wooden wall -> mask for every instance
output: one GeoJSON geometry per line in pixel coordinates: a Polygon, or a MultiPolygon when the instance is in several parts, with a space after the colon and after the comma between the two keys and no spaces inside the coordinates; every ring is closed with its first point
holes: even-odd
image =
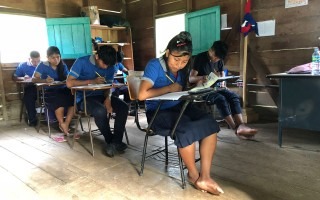
{"type": "MultiPolygon", "coordinates": [[[[311,61],[312,47],[319,46],[320,27],[319,16],[320,1],[313,0],[309,0],[309,5],[293,8],[285,9],[285,0],[252,0],[252,14],[256,21],[272,20],[276,19],[276,35],[268,37],[257,37],[253,34],[249,35],[248,39],[247,84],[248,82],[247,100],[248,107],[252,107],[260,114],[260,118],[276,119],[278,99],[277,81],[271,81],[265,78],[266,74],[281,72],[285,71],[294,66],[309,62],[311,61]]],[[[229,46],[230,51],[227,59],[226,66],[232,74],[240,74],[242,77],[243,43],[243,39],[239,31],[240,24],[242,20],[243,4],[244,0],[21,0],[17,1],[5,0],[0,1],[0,12],[20,13],[48,17],[64,17],[79,16],[80,7],[91,5],[98,5],[100,9],[122,11],[120,15],[126,17],[130,23],[132,28],[135,68],[137,70],[143,70],[146,64],[151,58],[155,57],[155,18],[182,13],[195,11],[214,6],[220,5],[222,14],[224,13],[228,14],[228,26],[233,29],[221,31],[221,40],[225,41],[229,46]]],[[[238,92],[241,94],[241,87],[238,92]]]]}
{"type": "MultiPolygon", "coordinates": [[[[285,9],[285,0],[271,0],[267,1],[259,0],[252,0],[252,5],[251,12],[256,21],[272,20],[276,19],[276,35],[268,37],[257,37],[253,34],[249,34],[247,72],[247,101],[248,107],[253,107],[255,111],[259,113],[261,118],[269,119],[273,120],[277,119],[278,89],[278,82],[269,80],[264,77],[271,73],[283,72],[297,65],[309,62],[311,61],[312,47],[319,46],[320,27],[319,16],[320,1],[310,0],[309,5],[293,8],[285,9]]],[[[244,0],[152,0],[127,0],[127,17],[132,26],[133,34],[135,66],[136,70],[143,70],[147,62],[155,56],[155,29],[154,31],[155,18],[165,16],[186,12],[191,12],[218,5],[221,7],[221,14],[228,13],[228,26],[233,28],[230,30],[225,30],[221,31],[221,40],[225,41],[229,46],[230,51],[227,59],[226,66],[232,74],[238,74],[242,75],[243,48],[241,39],[242,35],[239,32],[240,24],[242,20],[244,0]]],[[[238,92],[242,95],[241,87],[238,92]]]]}
{"type": "Polygon", "coordinates": [[[80,8],[84,5],[83,4],[82,0],[21,0],[17,1],[7,0],[2,0],[0,3],[1,8],[0,12],[5,12],[19,14],[24,14],[37,16],[41,16],[50,18],[61,17],[66,17],[79,16],[80,12],[80,8]]]}

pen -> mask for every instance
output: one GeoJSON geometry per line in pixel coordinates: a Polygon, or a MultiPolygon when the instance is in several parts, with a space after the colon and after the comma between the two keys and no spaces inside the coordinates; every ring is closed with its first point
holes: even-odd
{"type": "Polygon", "coordinates": [[[170,78],[172,77],[170,77],[166,74],[165,75],[172,83],[176,83],[170,78]]]}
{"type": "MultiPolygon", "coordinates": [[[[102,77],[99,73],[95,71],[96,74],[100,77],[102,77]]],[[[105,80],[104,83],[107,83],[105,80]]]]}
{"type": "Polygon", "coordinates": [[[99,73],[95,71],[96,74],[100,77],[102,77],[99,73]]]}

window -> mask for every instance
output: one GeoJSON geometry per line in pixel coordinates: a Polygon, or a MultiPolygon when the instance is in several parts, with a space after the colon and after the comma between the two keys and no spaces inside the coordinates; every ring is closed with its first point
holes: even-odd
{"type": "Polygon", "coordinates": [[[156,19],[156,57],[160,57],[164,52],[171,38],[180,33],[180,32],[185,30],[185,14],[178,14],[180,15],[176,15],[162,18],[156,19]]]}
{"type": "Polygon", "coordinates": [[[46,51],[48,47],[48,39],[47,35],[46,22],[44,18],[17,15],[5,14],[0,14],[0,62],[5,63],[10,63],[21,62],[26,61],[29,56],[31,50],[35,50],[39,51],[41,56],[41,60],[46,60],[46,51]]]}

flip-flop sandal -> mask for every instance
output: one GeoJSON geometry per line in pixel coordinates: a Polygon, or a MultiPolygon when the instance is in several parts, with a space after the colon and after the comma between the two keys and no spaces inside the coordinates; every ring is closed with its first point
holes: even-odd
{"type": "Polygon", "coordinates": [[[64,137],[64,135],[60,134],[61,135],[56,135],[52,136],[52,139],[55,141],[60,143],[63,142],[67,141],[64,137]]]}

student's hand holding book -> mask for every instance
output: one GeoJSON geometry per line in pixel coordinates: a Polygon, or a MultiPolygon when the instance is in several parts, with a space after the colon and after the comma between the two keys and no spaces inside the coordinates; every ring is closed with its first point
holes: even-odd
{"type": "Polygon", "coordinates": [[[206,90],[210,89],[211,86],[218,80],[218,76],[216,76],[212,71],[207,77],[207,78],[203,80],[207,80],[205,81],[206,82],[202,81],[201,85],[198,85],[190,90],[188,91],[192,93],[201,92],[202,90],[206,90]]]}

